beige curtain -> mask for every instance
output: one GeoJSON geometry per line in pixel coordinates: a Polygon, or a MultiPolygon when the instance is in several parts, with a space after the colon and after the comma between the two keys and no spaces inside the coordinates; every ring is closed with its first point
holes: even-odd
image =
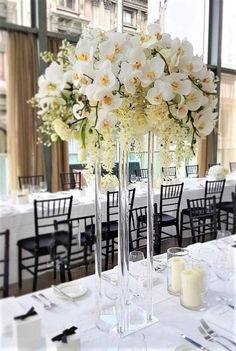
{"type": "Polygon", "coordinates": [[[223,165],[227,168],[229,168],[229,162],[236,162],[236,76],[225,74],[221,74],[221,86],[220,109],[219,128],[218,151],[219,159],[223,165]]]}
{"type": "MultiPolygon", "coordinates": [[[[69,160],[68,143],[63,141],[64,142],[53,143],[51,149],[51,158],[52,162],[51,167],[51,192],[55,192],[61,189],[60,178],[60,173],[65,173],[69,172],[69,160]]],[[[59,50],[59,48],[61,45],[61,40],[60,40],[53,38],[49,38],[48,43],[49,51],[56,54],[59,50]]]]}
{"type": "Polygon", "coordinates": [[[17,176],[44,174],[43,163],[43,158],[42,145],[37,144],[37,139],[36,124],[37,120],[35,111],[27,101],[33,97],[37,90],[37,65],[38,61],[36,37],[32,34],[27,34],[18,32],[8,31],[7,48],[8,75],[7,78],[7,129],[8,133],[9,181],[11,189],[16,189],[18,185],[17,176]]]}

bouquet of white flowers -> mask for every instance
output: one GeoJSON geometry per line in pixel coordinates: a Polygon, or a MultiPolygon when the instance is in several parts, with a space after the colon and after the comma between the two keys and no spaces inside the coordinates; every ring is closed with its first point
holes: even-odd
{"type": "Polygon", "coordinates": [[[119,183],[118,179],[115,175],[107,174],[101,178],[101,188],[103,192],[105,192],[109,190],[112,191],[114,191],[117,186],[118,188],[119,183]]]}
{"type": "Polygon", "coordinates": [[[224,179],[228,172],[228,170],[222,166],[219,165],[215,165],[211,167],[210,168],[208,172],[209,177],[213,179],[219,180],[224,179]]]}

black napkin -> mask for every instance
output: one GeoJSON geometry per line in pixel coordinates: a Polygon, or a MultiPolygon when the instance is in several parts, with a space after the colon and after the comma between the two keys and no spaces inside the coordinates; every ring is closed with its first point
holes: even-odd
{"type": "Polygon", "coordinates": [[[75,332],[78,328],[74,326],[71,327],[71,328],[63,330],[64,331],[60,334],[59,334],[51,339],[53,342],[56,341],[62,341],[63,343],[67,343],[67,337],[71,335],[75,334],[75,332]]]}
{"type": "Polygon", "coordinates": [[[37,313],[34,309],[34,307],[31,307],[29,311],[26,313],[25,314],[14,317],[14,320],[24,320],[29,317],[32,316],[37,315],[37,313]]]}

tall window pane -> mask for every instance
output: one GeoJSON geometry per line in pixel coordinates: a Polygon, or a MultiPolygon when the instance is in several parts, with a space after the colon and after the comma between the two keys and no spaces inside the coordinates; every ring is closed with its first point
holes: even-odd
{"type": "Polygon", "coordinates": [[[5,0],[5,2],[3,1],[1,5],[1,17],[5,19],[6,21],[7,22],[15,24],[24,26],[31,27],[31,0],[5,0]]]}
{"type": "Polygon", "coordinates": [[[236,69],[236,43],[235,39],[236,27],[236,1],[234,0],[225,0],[223,3],[223,23],[222,46],[222,66],[227,68],[236,69]]]}

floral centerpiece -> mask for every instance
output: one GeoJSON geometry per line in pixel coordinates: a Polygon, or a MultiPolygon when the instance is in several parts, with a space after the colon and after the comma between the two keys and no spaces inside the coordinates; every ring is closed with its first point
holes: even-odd
{"type": "Polygon", "coordinates": [[[115,175],[109,174],[107,174],[101,178],[101,188],[103,192],[109,191],[113,191],[118,187],[119,183],[118,179],[115,175]]]}
{"type": "Polygon", "coordinates": [[[228,172],[228,170],[222,166],[220,165],[213,165],[215,166],[211,166],[208,172],[209,177],[213,179],[219,180],[224,179],[228,172]]]}
{"type": "Polygon", "coordinates": [[[135,34],[119,33],[112,31],[106,32],[96,29],[85,28],[76,46],[64,41],[58,55],[44,53],[43,57],[46,62],[51,62],[45,72],[38,80],[39,90],[32,100],[33,104],[38,107],[39,129],[41,133],[42,142],[48,144],[59,139],[66,140],[73,138],[78,140],[88,163],[92,165],[99,158],[108,172],[112,171],[114,159],[114,147],[117,142],[128,148],[135,145],[137,150],[141,150],[143,136],[152,130],[157,136],[161,152],[163,166],[167,166],[170,161],[175,162],[177,166],[186,154],[193,152],[198,139],[211,133],[215,125],[216,117],[214,111],[216,104],[216,80],[212,71],[208,70],[201,57],[194,56],[192,44],[186,40],[172,39],[169,34],[162,33],[159,24],[153,23],[148,26],[147,33],[135,34]],[[176,145],[174,153],[169,153],[170,145],[176,145]]]}

